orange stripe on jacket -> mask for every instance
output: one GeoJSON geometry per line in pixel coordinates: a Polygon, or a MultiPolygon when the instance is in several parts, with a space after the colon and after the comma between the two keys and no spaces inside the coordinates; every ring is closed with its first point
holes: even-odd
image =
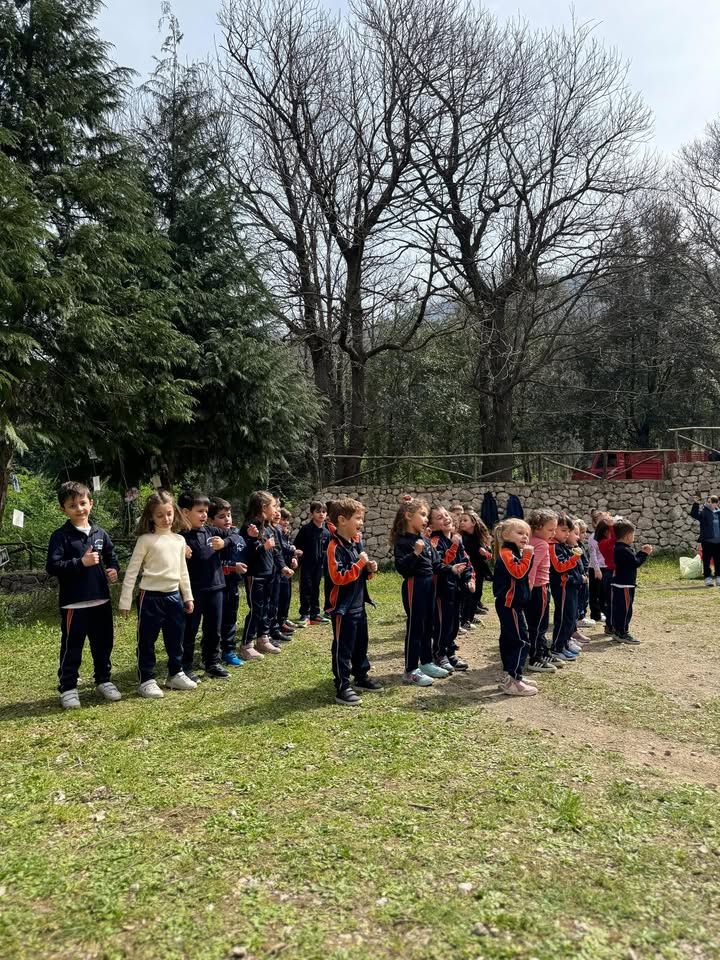
{"type": "Polygon", "coordinates": [[[572,556],[566,561],[562,561],[558,559],[555,548],[557,544],[552,541],[549,544],[549,555],[551,564],[557,573],[563,573],[572,569],[576,566],[580,558],[577,554],[572,556]]]}
{"type": "MultiPolygon", "coordinates": [[[[452,565],[455,561],[459,547],[457,543],[452,543],[442,558],[443,564],[446,565],[452,565]]],[[[431,543],[436,549],[439,541],[439,536],[431,537],[431,543]]]]}
{"type": "Polygon", "coordinates": [[[337,547],[337,542],[332,539],[329,545],[327,554],[328,572],[333,583],[339,585],[347,585],[357,580],[360,576],[362,569],[366,566],[366,561],[360,559],[353,564],[349,570],[342,572],[339,570],[335,556],[337,547]]]}

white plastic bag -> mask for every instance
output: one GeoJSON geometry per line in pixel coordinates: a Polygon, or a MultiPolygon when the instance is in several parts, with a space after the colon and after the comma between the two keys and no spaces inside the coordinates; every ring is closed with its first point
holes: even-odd
{"type": "Polygon", "coordinates": [[[680,557],[679,560],[681,578],[688,579],[698,579],[702,578],[703,572],[703,565],[702,558],[697,554],[692,557],[680,557]]]}

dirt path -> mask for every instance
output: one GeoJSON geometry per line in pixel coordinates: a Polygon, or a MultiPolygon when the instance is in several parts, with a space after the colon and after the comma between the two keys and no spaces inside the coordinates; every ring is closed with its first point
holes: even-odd
{"type": "MultiPolygon", "coordinates": [[[[587,631],[593,638],[580,662],[570,668],[573,676],[610,683],[619,692],[638,684],[650,684],[680,710],[702,707],[705,702],[720,697],[720,591],[680,591],[670,586],[645,589],[636,608],[634,631],[643,640],[641,648],[627,648],[605,639],[598,627],[587,631]]],[[[461,638],[462,654],[471,662],[471,670],[448,683],[437,683],[429,692],[433,695],[456,695],[466,701],[478,700],[497,718],[572,744],[619,754],[629,763],[649,772],[650,768],[674,780],[714,787],[720,785],[720,756],[701,743],[680,742],[633,725],[631,715],[621,721],[610,720],[553,702],[549,697],[508,698],[498,692],[499,664],[497,648],[497,621],[493,612],[482,618],[482,627],[461,638]]],[[[541,687],[552,679],[534,675],[541,687]]]]}

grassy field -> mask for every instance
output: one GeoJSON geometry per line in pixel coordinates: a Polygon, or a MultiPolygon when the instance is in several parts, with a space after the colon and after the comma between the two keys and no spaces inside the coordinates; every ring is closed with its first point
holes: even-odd
{"type": "Polygon", "coordinates": [[[335,706],[329,664],[329,628],[306,629],[277,657],[234,670],[230,683],[206,682],[194,694],[167,693],[163,702],[142,701],[135,693],[132,622],[117,622],[115,677],[125,696],[119,705],[98,701],[86,659],[81,712],[60,713],[55,692],[57,617],[28,599],[5,601],[0,611],[0,732],[2,755],[0,809],[0,957],[223,960],[234,957],[317,960],[448,960],[656,958],[720,958],[720,815],[715,770],[720,783],[720,721],[718,631],[720,590],[678,589],[675,563],[657,561],[645,569],[634,631],[645,641],[639,649],[611,646],[597,635],[579,661],[543,683],[540,697],[509,701],[497,692],[498,665],[494,613],[462,645],[473,669],[424,691],[399,685],[402,621],[396,575],[383,573],[374,582],[378,608],[370,614],[373,675],[388,682],[383,694],[368,694],[357,711],[335,706]]]}

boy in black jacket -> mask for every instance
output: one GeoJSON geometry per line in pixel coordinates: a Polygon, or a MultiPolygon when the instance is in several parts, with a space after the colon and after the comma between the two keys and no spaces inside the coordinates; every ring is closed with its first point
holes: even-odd
{"type": "Polygon", "coordinates": [[[246,545],[238,528],[233,525],[231,504],[222,498],[214,497],[210,501],[208,517],[230,542],[221,552],[221,560],[225,583],[222,600],[222,611],[220,635],[221,639],[222,661],[229,666],[240,666],[244,663],[236,654],[237,619],[239,607],[239,585],[242,577],[247,571],[245,560],[246,545]]]}
{"type": "Polygon", "coordinates": [[[121,694],[111,680],[111,653],[113,646],[113,626],[112,609],[108,584],[117,582],[119,565],[111,539],[103,529],[91,523],[89,518],[93,505],[89,489],[83,484],[70,481],[61,485],[58,492],[60,508],[68,518],[67,522],[52,534],[48,549],[46,572],[58,579],[61,628],[60,664],[58,672],[61,707],[75,710],[80,707],[77,685],[85,638],[89,640],[94,667],[96,689],[107,701],[121,700],[121,694]]]}
{"type": "Polygon", "coordinates": [[[369,559],[361,540],[365,509],[361,503],[351,498],[343,498],[333,502],[331,519],[334,529],[327,550],[325,570],[325,610],[330,616],[333,630],[332,655],[332,667],[336,690],[336,704],[358,707],[363,702],[350,684],[350,675],[354,673],[355,681],[354,686],[366,691],[382,691],[382,685],[368,676],[370,665],[368,658],[368,629],[365,603],[371,603],[366,584],[377,570],[377,563],[369,559]]]}
{"type": "Polygon", "coordinates": [[[196,637],[202,620],[201,654],[206,676],[218,679],[227,679],[230,675],[220,662],[220,643],[224,589],[225,583],[222,558],[220,552],[232,544],[227,531],[211,526],[204,526],[208,517],[209,497],[196,490],[183,492],[178,499],[178,505],[189,525],[189,530],[180,531],[188,546],[187,564],[194,600],[194,611],[188,618],[184,635],[183,670],[187,677],[197,683],[200,679],[193,673],[193,665],[196,637]]]}
{"type": "Polygon", "coordinates": [[[614,554],[615,568],[611,583],[610,624],[613,637],[622,643],[637,644],[641,642],[628,632],[632,616],[637,577],[637,570],[653,552],[652,546],[646,543],[637,554],[631,547],[635,536],[635,527],[630,521],[620,520],[614,524],[615,540],[614,554]]]}
{"type": "Polygon", "coordinates": [[[325,555],[331,535],[325,524],[327,513],[325,506],[319,500],[310,503],[310,520],[300,528],[294,542],[296,549],[303,552],[300,567],[300,622],[306,624],[324,624],[330,622],[328,618],[321,615],[320,610],[319,595],[325,555]]]}

